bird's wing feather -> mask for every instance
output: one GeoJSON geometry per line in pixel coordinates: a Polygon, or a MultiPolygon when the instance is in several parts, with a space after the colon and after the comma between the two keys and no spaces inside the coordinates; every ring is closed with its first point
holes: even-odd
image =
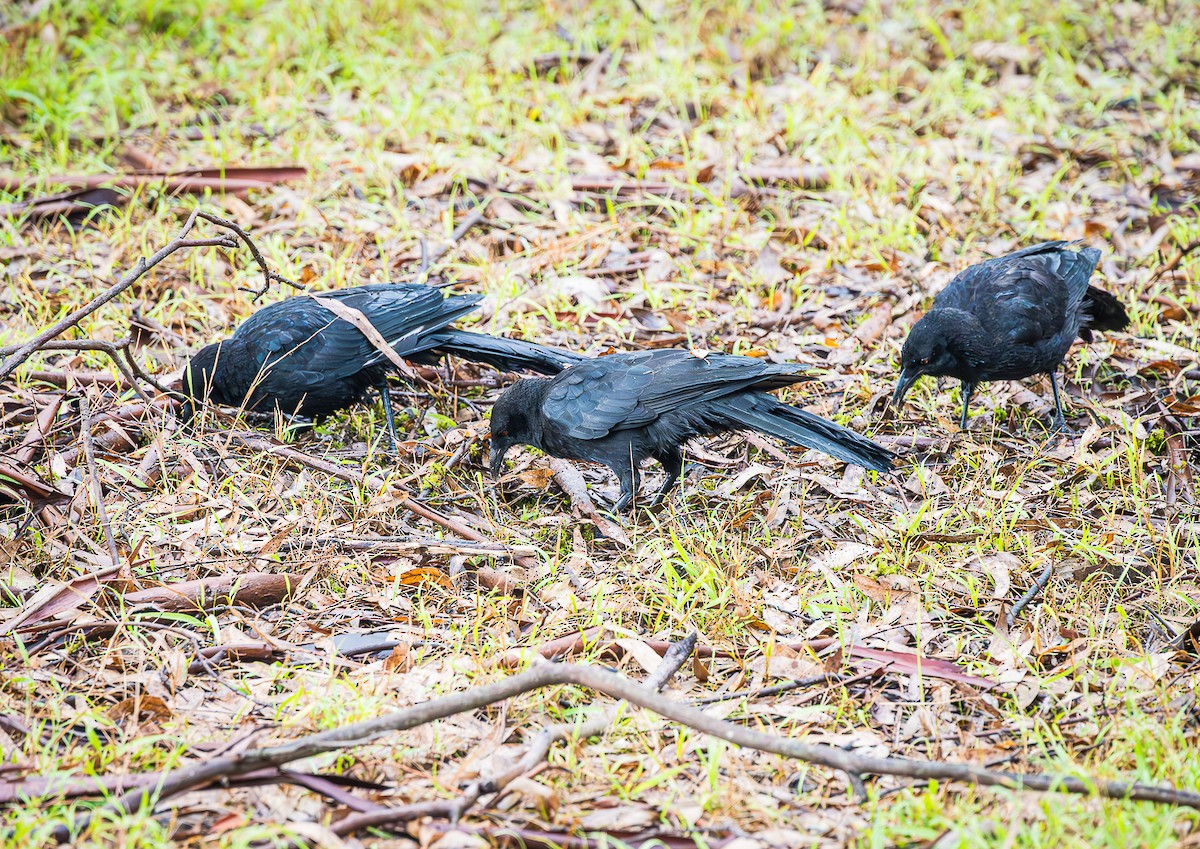
{"type": "MultiPolygon", "coordinates": [[[[384,356],[359,329],[309,297],[295,297],[262,309],[240,326],[237,335],[256,339],[260,366],[288,360],[290,377],[302,381],[306,374],[319,381],[343,378],[386,360],[384,356]]],[[[475,308],[478,298],[474,296],[444,296],[438,289],[416,285],[372,285],[323,293],[320,297],[335,299],[362,313],[384,339],[402,356],[418,347],[421,334],[439,329],[475,308]]]]}
{"type": "Polygon", "coordinates": [[[660,350],[604,357],[571,366],[554,380],[543,402],[543,414],[565,427],[570,436],[581,439],[597,439],[613,431],[648,425],[670,410],[703,403],[751,388],[774,389],[806,379],[801,367],[772,364],[758,359],[712,354],[702,358],[685,351],[660,350]]]}
{"type": "Polygon", "coordinates": [[[1076,251],[1065,249],[1066,242],[1059,241],[1045,243],[975,265],[957,275],[935,301],[935,306],[956,308],[972,313],[995,338],[1005,338],[1012,344],[1029,344],[1052,337],[1061,330],[1070,317],[1077,314],[1099,254],[1091,249],[1076,251]]]}

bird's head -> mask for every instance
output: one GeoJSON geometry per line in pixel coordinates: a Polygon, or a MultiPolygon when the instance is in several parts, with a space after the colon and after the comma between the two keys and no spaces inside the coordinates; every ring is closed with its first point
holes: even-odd
{"type": "Polygon", "coordinates": [[[221,343],[214,343],[203,348],[192,357],[184,371],[182,383],[183,406],[182,411],[182,420],[185,425],[190,425],[197,414],[199,406],[211,397],[219,403],[221,399],[213,396],[220,394],[215,389],[215,382],[221,348],[221,343]]]}
{"type": "Polygon", "coordinates": [[[502,471],[504,459],[508,450],[515,445],[524,444],[540,447],[541,426],[540,419],[542,402],[546,384],[550,383],[546,379],[532,378],[517,381],[502,394],[493,407],[490,419],[491,439],[490,469],[493,476],[499,477],[502,471]]]}
{"type": "Polygon", "coordinates": [[[912,328],[903,346],[901,357],[901,371],[892,400],[895,405],[900,405],[911,387],[922,375],[945,376],[957,376],[963,365],[956,343],[958,335],[955,331],[953,316],[943,315],[943,312],[958,312],[933,310],[920,319],[912,328]]]}

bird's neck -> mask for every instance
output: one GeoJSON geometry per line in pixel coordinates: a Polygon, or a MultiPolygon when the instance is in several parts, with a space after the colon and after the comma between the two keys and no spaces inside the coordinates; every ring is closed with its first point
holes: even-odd
{"type": "Polygon", "coordinates": [[[542,411],[542,406],[552,380],[548,378],[528,378],[520,380],[515,388],[521,408],[525,411],[528,439],[527,444],[542,450],[546,450],[543,442],[545,420],[542,411]]]}

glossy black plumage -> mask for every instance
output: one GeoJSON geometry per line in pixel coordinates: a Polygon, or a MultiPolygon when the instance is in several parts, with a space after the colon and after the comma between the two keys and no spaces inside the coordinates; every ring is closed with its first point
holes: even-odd
{"type": "Polygon", "coordinates": [[[737,430],[755,430],[799,446],[814,448],[846,461],[882,471],[891,468],[893,454],[856,433],[803,410],[782,403],[765,392],[812,378],[802,366],[773,364],[764,360],[713,353],[701,358],[686,350],[665,349],[605,356],[577,363],[553,378],[525,379],[508,388],[494,406],[491,417],[493,474],[499,474],[506,451],[514,444],[530,444],[555,457],[604,463],[617,475],[622,489],[618,509],[630,506],[640,483],[638,468],[645,459],[658,459],[669,477],[656,495],[655,504],[674,486],[682,470],[681,447],[690,438],[737,430]]]}
{"type": "MultiPolygon", "coordinates": [[[[205,347],[190,360],[184,376],[187,416],[194,415],[196,403],[206,400],[247,410],[319,419],[360,401],[373,386],[385,390],[386,376],[395,367],[355,325],[339,317],[313,297],[298,296],[266,306],[245,320],[229,339],[205,347]]],[[[582,356],[522,341],[502,339],[446,327],[453,321],[477,308],[479,295],[445,295],[440,289],[414,284],[374,284],[318,294],[360,312],[401,357],[428,364],[449,353],[507,370],[531,370],[553,374],[582,356]]],[[[382,391],[393,439],[395,435],[388,395],[382,391]]]]}
{"type": "Polygon", "coordinates": [[[960,424],[965,429],[970,398],[979,383],[992,380],[1019,379],[1046,372],[1051,377],[1056,409],[1055,428],[1065,426],[1055,373],[1077,336],[1091,342],[1093,330],[1120,330],[1129,324],[1123,306],[1110,294],[1088,285],[1101,253],[1095,249],[1071,250],[1065,241],[1051,241],[975,265],[958,274],[936,298],[932,307],[914,326],[904,344],[901,359],[902,371],[892,400],[899,405],[913,383],[922,375],[949,376],[962,380],[963,407],[960,424]]]}

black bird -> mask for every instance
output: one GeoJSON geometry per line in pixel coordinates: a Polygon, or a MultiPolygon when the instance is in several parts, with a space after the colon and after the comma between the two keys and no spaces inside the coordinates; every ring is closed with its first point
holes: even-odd
{"type": "Polygon", "coordinates": [[[380,390],[393,444],[397,437],[386,377],[395,367],[359,328],[319,302],[328,299],[362,314],[398,356],[428,365],[449,354],[489,364],[505,371],[531,370],[552,375],[584,356],[527,342],[497,338],[447,327],[450,323],[477,308],[481,295],[446,295],[439,289],[419,284],[375,284],[291,298],[264,307],[241,324],[230,338],[201,349],[190,361],[184,373],[185,421],[194,417],[197,403],[206,400],[251,411],[270,412],[318,420],[361,400],[372,386],[380,390]]]}
{"type": "Polygon", "coordinates": [[[1050,241],[974,265],[959,273],[936,298],[931,309],[914,325],[902,348],[900,376],[892,400],[897,406],[920,375],[949,376],[961,379],[963,404],[960,427],[966,429],[969,402],[979,382],[1020,379],[1042,373],[1050,375],[1056,411],[1054,430],[1066,428],[1055,373],[1077,336],[1091,343],[1093,330],[1121,330],[1130,323],[1124,308],[1112,295],[1087,284],[1101,255],[1094,247],[1071,251],[1065,241],[1050,241]]]}
{"type": "Polygon", "coordinates": [[[619,511],[631,505],[640,484],[639,466],[647,458],[657,459],[667,471],[667,479],[654,498],[653,507],[673,488],[682,471],[681,446],[692,437],[739,430],[756,430],[795,445],[817,449],[845,461],[883,472],[892,468],[893,453],[848,429],[781,402],[765,392],[812,378],[801,365],[769,363],[759,359],[713,353],[702,356],[678,348],[608,355],[574,364],[553,378],[522,379],[508,388],[497,401],[491,414],[491,471],[499,476],[507,450],[515,444],[529,444],[555,457],[598,462],[608,466],[619,478],[621,496],[616,506],[619,511]]]}

